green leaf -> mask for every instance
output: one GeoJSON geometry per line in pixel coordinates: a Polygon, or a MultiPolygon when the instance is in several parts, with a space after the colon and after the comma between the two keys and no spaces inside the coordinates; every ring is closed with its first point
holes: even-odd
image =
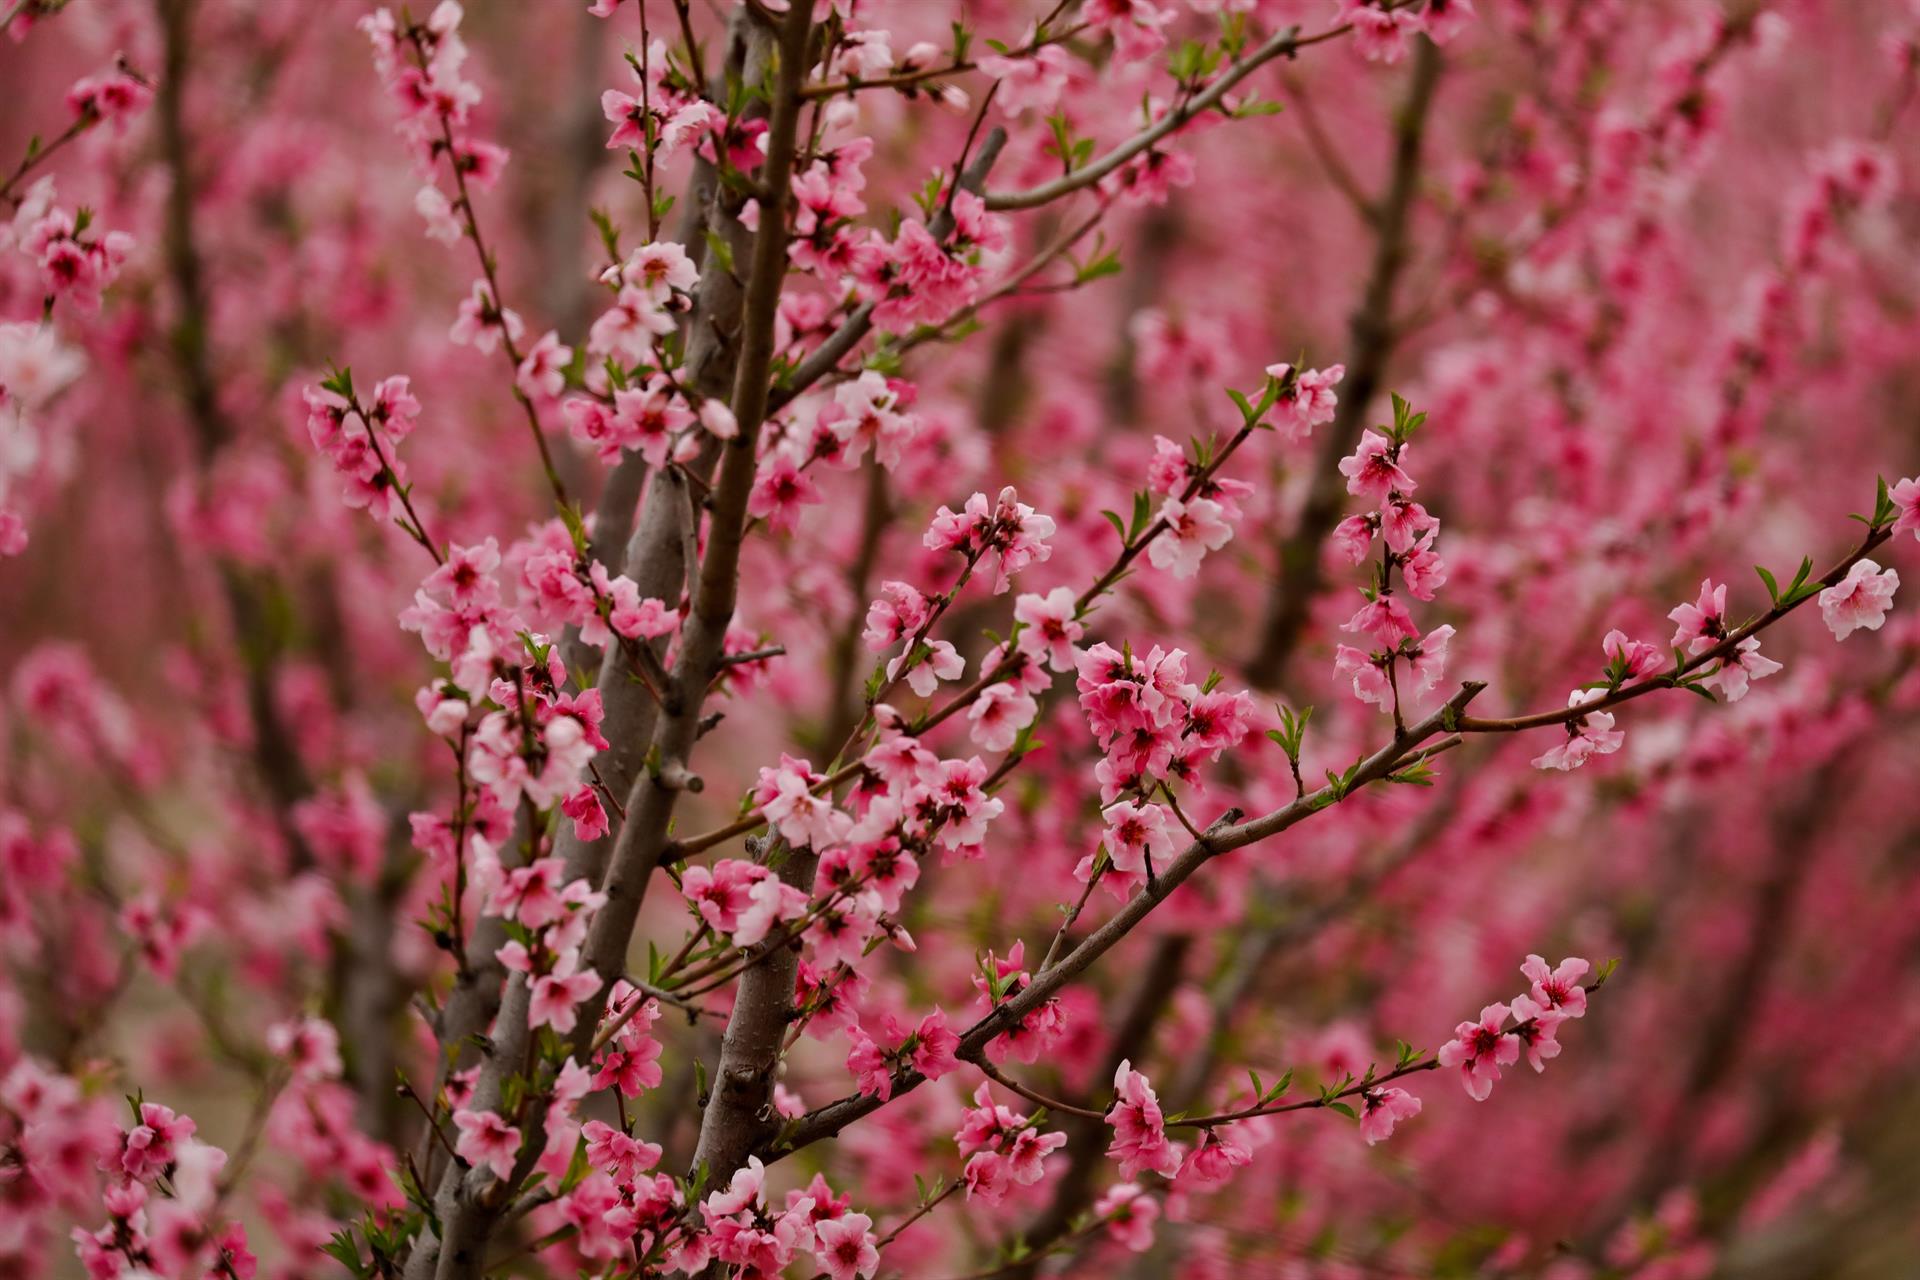
{"type": "Polygon", "coordinates": [[[1117,513],[1111,510],[1102,510],[1101,515],[1111,524],[1124,545],[1129,542],[1125,523],[1117,513]]]}
{"type": "Polygon", "coordinates": [[[709,252],[726,273],[731,274],[735,272],[734,261],[731,244],[722,236],[710,230],[705,233],[709,252]]]}
{"type": "Polygon", "coordinates": [[[1127,540],[1130,544],[1143,533],[1152,522],[1153,505],[1150,494],[1143,489],[1135,494],[1131,525],[1127,540]]]}
{"type": "Polygon", "coordinates": [[[1352,1119],[1357,1119],[1357,1114],[1351,1106],[1343,1102],[1333,1102],[1329,1104],[1329,1109],[1336,1111],[1352,1119]]]}
{"type": "Polygon", "coordinates": [[[1766,568],[1756,565],[1755,570],[1768,590],[1771,602],[1777,607],[1780,603],[1780,592],[1774,576],[1766,568]]]}

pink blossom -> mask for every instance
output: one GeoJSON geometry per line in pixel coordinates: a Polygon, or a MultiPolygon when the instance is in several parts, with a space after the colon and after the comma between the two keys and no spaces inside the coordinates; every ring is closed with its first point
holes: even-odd
{"type": "Polygon", "coordinates": [[[969,731],[972,741],[986,751],[1004,752],[1012,748],[1022,730],[1033,721],[1038,712],[1038,705],[1032,697],[1014,685],[1002,683],[990,686],[981,692],[968,710],[969,731]]]}
{"type": "Polygon", "coordinates": [[[1106,1121],[1114,1130],[1114,1136],[1106,1154],[1119,1162],[1122,1177],[1130,1177],[1144,1168],[1171,1178],[1178,1172],[1182,1149],[1167,1141],[1158,1100],[1145,1075],[1133,1070],[1129,1061],[1122,1061],[1115,1075],[1116,1102],[1106,1115],[1106,1121]]]}
{"type": "Polygon", "coordinates": [[[1092,1210],[1097,1218],[1105,1221],[1107,1236],[1132,1252],[1144,1253],[1152,1248],[1154,1236],[1153,1225],[1160,1215],[1160,1204],[1136,1183],[1124,1182],[1110,1188],[1095,1203],[1092,1210]]]}
{"type": "Polygon", "coordinates": [[[1361,440],[1354,453],[1340,462],[1339,471],[1348,478],[1347,487],[1349,493],[1367,500],[1377,506],[1384,506],[1392,493],[1411,493],[1418,486],[1400,466],[1398,460],[1402,452],[1394,448],[1387,438],[1371,430],[1362,432],[1361,440]]]}
{"type": "Polygon", "coordinates": [[[1339,399],[1333,389],[1344,377],[1344,365],[1336,364],[1324,370],[1306,369],[1295,371],[1293,365],[1280,363],[1267,366],[1264,372],[1282,385],[1275,405],[1280,420],[1275,424],[1283,440],[1294,444],[1309,437],[1314,427],[1333,420],[1339,399]]]}
{"type": "Polygon", "coordinates": [[[575,971],[578,956],[568,955],[551,972],[532,979],[528,1020],[531,1027],[550,1026],[559,1036],[571,1033],[577,1023],[577,1006],[600,989],[603,982],[591,967],[575,971]]]}
{"type": "Polygon", "coordinates": [[[797,528],[801,506],[820,504],[824,499],[819,489],[786,449],[776,449],[761,459],[748,500],[748,513],[754,517],[767,520],[772,531],[790,534],[797,528]]]}
{"type": "Polygon", "coordinates": [[[1520,972],[1531,982],[1529,992],[1513,1001],[1513,1013],[1522,1020],[1547,1012],[1556,1012],[1568,1018],[1583,1018],[1587,1005],[1587,992],[1579,981],[1591,968],[1587,961],[1577,957],[1565,958],[1559,965],[1550,969],[1542,957],[1536,954],[1528,954],[1520,972]]]}
{"type": "Polygon", "coordinates": [[[1603,652],[1608,661],[1610,670],[1617,668],[1623,680],[1638,679],[1651,674],[1661,666],[1661,653],[1654,644],[1630,639],[1617,629],[1609,631],[1603,639],[1603,652]]]}
{"type": "Polygon", "coordinates": [[[600,1121],[589,1121],[582,1127],[582,1135],[587,1144],[588,1159],[591,1166],[612,1175],[616,1181],[624,1185],[630,1184],[641,1174],[655,1167],[661,1158],[662,1148],[656,1144],[636,1140],[626,1133],[600,1121]]]}
{"type": "Polygon", "coordinates": [[[1373,1087],[1362,1091],[1360,1134],[1370,1146],[1390,1137],[1397,1123],[1418,1115],[1422,1108],[1421,1100],[1399,1087],[1373,1087]]]}
{"type": "Polygon", "coordinates": [[[1377,595],[1355,613],[1340,629],[1368,635],[1385,648],[1392,649],[1402,641],[1418,639],[1419,633],[1405,605],[1394,594],[1382,593],[1377,595]]]}
{"type": "Polygon", "coordinates": [[[127,1176],[142,1182],[150,1183],[174,1165],[185,1144],[193,1137],[197,1127],[193,1120],[159,1104],[142,1102],[138,1108],[140,1122],[122,1134],[118,1166],[127,1176]]]}
{"type": "Polygon", "coordinates": [[[859,1025],[848,1029],[849,1047],[845,1068],[855,1077],[859,1093],[874,1096],[885,1102],[891,1097],[893,1089],[892,1071],[885,1051],[859,1025]]]}
{"type": "Polygon", "coordinates": [[[1341,558],[1350,564],[1357,565],[1365,561],[1370,552],[1372,539],[1379,526],[1379,516],[1377,512],[1368,512],[1347,517],[1339,522],[1330,535],[1330,544],[1341,558]]]}
{"type": "Polygon", "coordinates": [[[1376,657],[1347,645],[1337,645],[1335,669],[1339,676],[1351,679],[1353,693],[1360,701],[1374,705],[1384,712],[1392,709],[1392,692],[1385,668],[1389,659],[1384,653],[1376,657]]]}
{"type": "Polygon", "coordinates": [[[1843,640],[1857,629],[1877,631],[1883,625],[1900,580],[1893,569],[1883,569],[1873,561],[1863,558],[1854,563],[1840,582],[1819,592],[1819,602],[1823,619],[1837,640],[1843,640]]]}
{"type": "Polygon", "coordinates": [[[849,1213],[841,1217],[824,1219],[815,1225],[816,1246],[813,1251],[815,1259],[831,1280],[852,1280],[856,1277],[871,1278],[878,1269],[879,1255],[870,1217],[860,1213],[849,1213]]]}
{"type": "Polygon", "coordinates": [[[491,1111],[476,1111],[461,1109],[454,1112],[453,1119],[459,1135],[454,1147],[456,1154],[474,1168],[489,1168],[497,1179],[504,1181],[512,1176],[521,1138],[520,1130],[507,1124],[501,1116],[491,1111]]]}
{"type": "Polygon", "coordinates": [[[1520,1039],[1512,1032],[1504,1029],[1510,1010],[1507,1004],[1495,1003],[1484,1007],[1477,1022],[1463,1022],[1457,1025],[1455,1038],[1438,1049],[1436,1059],[1442,1068],[1459,1068],[1466,1093],[1477,1100],[1484,1100],[1490,1095],[1493,1083],[1500,1079],[1500,1067],[1517,1062],[1521,1049],[1520,1039]]]}
{"type": "Polygon", "coordinates": [[[1190,500],[1169,499],[1161,507],[1158,518],[1167,528],[1148,545],[1148,559],[1155,567],[1168,570],[1176,580],[1190,578],[1197,573],[1201,561],[1207,551],[1220,549],[1232,538],[1232,528],[1225,520],[1220,504],[1209,499],[1196,497],[1190,500]]]}
{"type": "Polygon", "coordinates": [[[882,594],[873,601],[868,610],[863,638],[871,651],[881,652],[916,632],[928,621],[931,612],[926,598],[910,584],[899,581],[887,581],[882,584],[882,594]]]}
{"type": "Polygon", "coordinates": [[[1717,664],[1714,672],[1701,682],[1704,686],[1718,689],[1729,703],[1739,701],[1747,692],[1750,681],[1772,675],[1783,669],[1783,664],[1759,654],[1760,642],[1756,637],[1748,637],[1739,642],[1731,653],[1717,664]]]}
{"type": "Polygon", "coordinates": [[[572,357],[572,350],[560,342],[557,333],[549,331],[540,338],[522,360],[516,373],[516,384],[523,394],[535,400],[549,400],[558,396],[565,386],[565,370],[572,357]]]}
{"type": "Polygon", "coordinates": [[[1892,527],[1892,533],[1913,532],[1917,541],[1920,541],[1920,479],[1901,479],[1890,488],[1889,497],[1898,514],[1892,527]]]}
{"type": "Polygon", "coordinates": [[[1073,671],[1077,655],[1076,644],[1084,634],[1085,627],[1077,620],[1077,600],[1070,587],[1057,587],[1044,596],[1028,593],[1017,597],[1013,617],[1024,625],[1018,639],[1019,649],[1037,661],[1044,660],[1057,672],[1073,671]]]}
{"type": "Polygon", "coordinates": [[[1710,650],[1726,635],[1725,614],[1726,585],[1716,586],[1709,580],[1703,581],[1697,603],[1678,605],[1667,616],[1678,625],[1672,641],[1673,647],[1692,657],[1710,650]]]}
{"type": "Polygon", "coordinates": [[[1169,829],[1166,810],[1157,804],[1122,801],[1108,807],[1105,812],[1107,826],[1104,837],[1113,867],[1124,872],[1138,872],[1153,864],[1165,869],[1176,853],[1175,837],[1169,829]]]}
{"type": "MultiPolygon", "coordinates": [[[[1614,719],[1612,712],[1592,711],[1575,717],[1567,723],[1565,740],[1533,759],[1532,763],[1536,768],[1568,771],[1580,767],[1592,756],[1610,754],[1618,750],[1624,740],[1624,732],[1613,729],[1614,719]]],[[[1575,690],[1569,694],[1568,706],[1577,707],[1604,696],[1600,690],[1575,690]]]]}
{"type": "Polygon", "coordinates": [[[1207,1187],[1222,1185],[1232,1177],[1234,1171],[1251,1163],[1253,1153],[1233,1135],[1231,1125],[1203,1129],[1198,1143],[1188,1155],[1179,1172],[1178,1179],[1207,1187]]]}

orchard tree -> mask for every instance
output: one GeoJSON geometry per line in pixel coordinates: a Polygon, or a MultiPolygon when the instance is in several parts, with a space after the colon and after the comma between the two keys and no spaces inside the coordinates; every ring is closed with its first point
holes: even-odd
{"type": "Polygon", "coordinates": [[[802,1276],[1758,1276],[1913,1258],[1920,940],[1917,627],[1893,614],[1902,544],[1919,533],[1919,220],[1904,129],[1920,69],[1920,13],[1832,0],[609,0],[407,8],[204,0],[9,0],[0,140],[0,939],[0,1271],[118,1277],[802,1276]]]}

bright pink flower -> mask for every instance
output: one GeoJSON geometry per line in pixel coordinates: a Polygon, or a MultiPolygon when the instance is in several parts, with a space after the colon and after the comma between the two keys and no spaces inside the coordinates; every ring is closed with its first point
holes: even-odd
{"type": "Polygon", "coordinates": [[[1894,569],[1883,569],[1873,561],[1864,558],[1855,562],[1840,582],[1819,592],[1819,603],[1823,618],[1837,640],[1843,640],[1857,629],[1878,631],[1883,624],[1900,581],[1894,569]]]}
{"type": "Polygon", "coordinates": [[[955,1055],[960,1043],[959,1036],[948,1028],[946,1014],[937,1008],[922,1019],[914,1033],[910,1059],[914,1068],[930,1079],[937,1079],[957,1069],[959,1064],[955,1055]]]}
{"type": "Polygon", "coordinates": [[[849,1050],[845,1063],[847,1069],[855,1078],[860,1094],[876,1096],[883,1102],[891,1098],[893,1087],[892,1072],[886,1053],[863,1028],[856,1025],[848,1029],[849,1050]]]}
{"type": "Polygon", "coordinates": [[[873,1277],[878,1269],[879,1255],[870,1217],[860,1213],[849,1213],[841,1217],[821,1220],[814,1227],[816,1246],[812,1251],[817,1263],[832,1280],[850,1280],[873,1277]]]}
{"type": "Polygon", "coordinates": [[[449,331],[449,341],[463,345],[471,345],[484,354],[490,354],[498,348],[503,338],[517,344],[523,336],[524,324],[516,312],[499,308],[493,297],[490,287],[484,279],[474,281],[469,297],[461,303],[456,321],[449,331]]]}
{"type": "Polygon", "coordinates": [[[1392,493],[1409,494],[1418,486],[1398,463],[1399,454],[1387,438],[1371,430],[1363,431],[1361,440],[1354,453],[1339,463],[1339,471],[1348,478],[1347,487],[1350,494],[1365,499],[1377,506],[1384,506],[1392,493]]]}
{"type": "Polygon", "coordinates": [[[1179,1172],[1179,1179],[1207,1187],[1222,1185],[1232,1177],[1234,1171],[1251,1163],[1253,1153],[1232,1134],[1232,1125],[1203,1129],[1198,1143],[1186,1159],[1179,1172]]]}
{"type": "Polygon", "coordinates": [[[1503,1002],[1484,1007],[1477,1022],[1463,1022],[1457,1025],[1455,1038],[1438,1049],[1436,1059],[1442,1068],[1459,1068],[1464,1089],[1476,1100],[1485,1100],[1490,1094],[1493,1083],[1500,1079],[1500,1067],[1517,1062],[1521,1049],[1520,1039],[1513,1033],[1504,1029],[1510,1010],[1503,1002]]]}
{"type": "Polygon", "coordinates": [[[1537,1074],[1544,1072],[1546,1062],[1558,1056],[1563,1048],[1557,1040],[1558,1027],[1568,1019],[1557,1011],[1533,1011],[1530,999],[1523,996],[1516,1001],[1514,1009],[1518,1021],[1513,1033],[1523,1046],[1529,1064],[1537,1074]]]}
{"type": "Polygon", "coordinates": [[[1345,19],[1353,24],[1353,47],[1366,59],[1391,65],[1401,59],[1406,50],[1408,38],[1422,29],[1421,19],[1409,8],[1403,7],[1390,10],[1372,7],[1366,0],[1344,0],[1342,8],[1345,19]]]}
{"type": "Polygon", "coordinates": [[[1114,1078],[1116,1101],[1106,1115],[1106,1121],[1114,1130],[1114,1136],[1106,1154],[1120,1163],[1121,1176],[1130,1178],[1144,1168],[1171,1178],[1177,1173],[1181,1159],[1181,1148],[1167,1140],[1161,1108],[1146,1076],[1132,1069],[1129,1061],[1122,1061],[1114,1078]]]}
{"type": "Polygon", "coordinates": [[[589,1121],[582,1127],[582,1135],[587,1143],[587,1152],[590,1165],[609,1174],[621,1185],[631,1185],[639,1175],[657,1166],[663,1150],[656,1144],[636,1140],[624,1132],[600,1121],[589,1121]]]}
{"type": "MultiPolygon", "coordinates": [[[[965,671],[965,659],[948,640],[933,640],[927,644],[927,654],[906,671],[905,680],[914,693],[922,697],[932,697],[941,682],[958,679],[965,671]]],[[[886,669],[886,676],[889,681],[897,678],[903,665],[914,656],[910,653],[903,653],[890,661],[886,669]]]]}
{"type": "Polygon", "coordinates": [[[761,459],[748,500],[748,513],[756,518],[766,519],[770,528],[777,533],[791,533],[797,528],[801,506],[820,504],[824,499],[819,489],[786,449],[778,447],[761,459]]]}
{"type": "Polygon", "coordinates": [[[119,1167],[128,1177],[149,1184],[175,1164],[184,1145],[195,1134],[197,1126],[193,1120],[159,1104],[142,1102],[139,1107],[140,1123],[122,1133],[119,1167]]]}
{"type": "Polygon", "coordinates": [[[1393,650],[1401,641],[1418,639],[1419,633],[1405,605],[1392,593],[1380,593],[1365,604],[1340,629],[1370,636],[1382,647],[1393,650]]]}
{"type": "Polygon", "coordinates": [[[1107,825],[1104,838],[1112,865],[1122,872],[1141,872],[1151,863],[1163,869],[1172,861],[1176,851],[1175,837],[1169,829],[1166,809],[1156,804],[1122,801],[1106,808],[1105,815],[1107,825]]]}
{"type": "Polygon", "coordinates": [[[1639,679],[1658,670],[1661,664],[1661,656],[1657,647],[1649,643],[1630,639],[1617,629],[1609,631],[1603,639],[1603,652],[1608,661],[1610,670],[1617,667],[1623,680],[1639,679]]]}
{"type": "Polygon", "coordinates": [[[1395,496],[1380,509],[1381,532],[1389,548],[1397,554],[1405,555],[1424,539],[1431,545],[1431,536],[1439,529],[1439,521],[1428,513],[1421,504],[1395,496]]]}
{"type": "Polygon", "coordinates": [[[1726,585],[1715,586],[1709,578],[1703,581],[1697,603],[1676,606],[1667,616],[1678,625],[1672,641],[1673,647],[1692,657],[1711,649],[1726,636],[1725,615],[1726,585]]]}
{"type": "Polygon", "coordinates": [[[512,1176],[521,1136],[518,1128],[508,1125],[500,1115],[491,1111],[478,1112],[462,1109],[454,1112],[453,1120],[460,1134],[455,1144],[455,1153],[473,1167],[490,1169],[495,1177],[503,1181],[512,1176]]]}

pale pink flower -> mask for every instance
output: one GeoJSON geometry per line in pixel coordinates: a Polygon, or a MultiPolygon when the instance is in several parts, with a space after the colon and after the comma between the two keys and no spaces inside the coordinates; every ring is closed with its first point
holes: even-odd
{"type": "Polygon", "coordinates": [[[1374,1088],[1364,1090],[1361,1096],[1360,1134],[1370,1146],[1390,1137],[1398,1121],[1409,1119],[1421,1113],[1422,1104],[1419,1098],[1398,1087],[1374,1088]]]}
{"type": "Polygon", "coordinates": [[[1045,596],[1031,593],[1023,594],[1016,599],[1014,618],[1025,625],[1018,638],[1019,649],[1037,661],[1045,661],[1057,672],[1073,671],[1077,656],[1076,643],[1084,634],[1084,627],[1077,619],[1077,602],[1072,588],[1062,586],[1054,589],[1045,596]]]}
{"type": "MultiPolygon", "coordinates": [[[[1576,717],[1567,723],[1565,740],[1532,760],[1533,767],[1569,771],[1582,766],[1592,755],[1605,755],[1618,751],[1624,740],[1624,732],[1613,728],[1615,718],[1611,712],[1592,711],[1576,717]]],[[[1600,690],[1576,690],[1569,693],[1568,706],[1579,706],[1604,696],[1600,690]]]]}
{"type": "Polygon", "coordinates": [[[1587,992],[1579,980],[1591,969],[1587,960],[1576,957],[1567,958],[1550,970],[1543,957],[1529,953],[1520,970],[1531,983],[1529,992],[1512,1003],[1515,1016],[1524,1019],[1548,1011],[1556,1011],[1569,1018],[1583,1018],[1587,1005],[1587,992]]]}
{"type": "Polygon", "coordinates": [[[1190,500],[1168,499],[1160,508],[1159,517],[1168,527],[1148,546],[1148,559],[1154,567],[1168,570],[1175,579],[1193,578],[1207,551],[1220,549],[1232,538],[1232,526],[1225,520],[1222,505],[1210,499],[1197,497],[1190,500]]]}
{"type": "Polygon", "coordinates": [[[1747,693],[1750,681],[1772,675],[1783,669],[1783,664],[1759,654],[1760,640],[1750,636],[1740,641],[1731,654],[1720,662],[1713,673],[1700,682],[1706,687],[1717,688],[1729,703],[1738,701],[1747,693]]]}
{"type": "Polygon", "coordinates": [[[1301,441],[1310,436],[1313,428],[1333,419],[1339,401],[1333,389],[1344,377],[1344,365],[1336,364],[1324,370],[1302,369],[1289,381],[1294,367],[1285,362],[1266,366],[1265,373],[1283,384],[1275,405],[1279,420],[1274,424],[1282,439],[1290,443],[1301,441]]]}
{"type": "Polygon", "coordinates": [[[558,1035],[566,1035],[572,1032],[577,1022],[577,1006],[600,989],[602,979],[590,968],[576,971],[578,953],[568,953],[551,972],[532,979],[528,1020],[531,1027],[550,1026],[558,1035]]]}
{"type": "Polygon", "coordinates": [[[1354,695],[1363,702],[1375,705],[1382,711],[1390,711],[1392,704],[1392,691],[1385,669],[1387,658],[1383,654],[1378,659],[1361,650],[1345,645],[1336,647],[1336,674],[1351,678],[1354,695]]]}
{"type": "Polygon", "coordinates": [[[977,697],[967,713],[972,741],[986,751],[1003,752],[1012,748],[1021,731],[1038,715],[1038,706],[1034,698],[1013,684],[1003,682],[988,687],[977,697]]]}
{"type": "Polygon", "coordinates": [[[1823,618],[1837,640],[1843,640],[1857,629],[1880,630],[1900,581],[1894,569],[1883,569],[1874,561],[1864,558],[1855,562],[1840,582],[1819,592],[1819,602],[1823,618]]]}
{"type": "Polygon", "coordinates": [[[523,394],[535,400],[556,398],[565,387],[565,370],[572,358],[572,350],[560,342],[557,333],[550,330],[539,339],[523,359],[516,373],[516,384],[523,394]]]}
{"type": "Polygon", "coordinates": [[[1911,532],[1920,542],[1920,479],[1909,478],[1899,481],[1890,489],[1889,496],[1898,513],[1892,528],[1892,533],[1911,532]]]}

